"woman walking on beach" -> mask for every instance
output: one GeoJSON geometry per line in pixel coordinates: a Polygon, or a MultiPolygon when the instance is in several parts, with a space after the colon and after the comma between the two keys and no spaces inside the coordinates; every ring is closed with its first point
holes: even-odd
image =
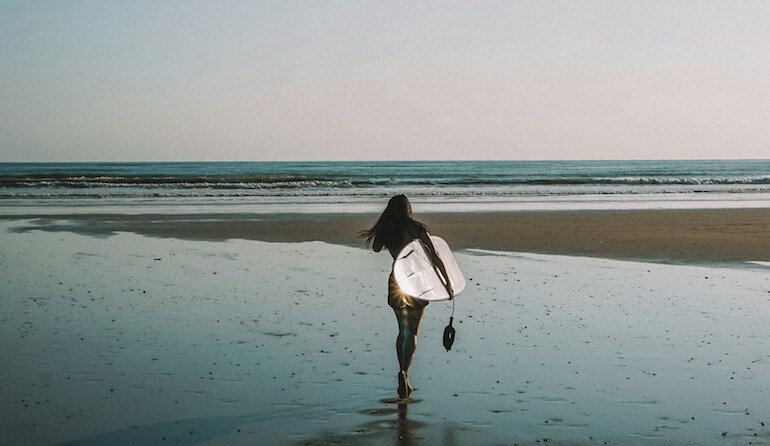
{"type": "MultiPolygon", "coordinates": [[[[449,277],[443,264],[436,254],[426,226],[412,218],[411,204],[405,195],[397,195],[390,199],[385,209],[373,227],[362,233],[362,237],[366,237],[367,246],[371,246],[375,252],[380,252],[384,246],[395,260],[405,246],[418,238],[424,245],[434,264],[445,278],[449,277]]],[[[396,344],[396,351],[400,369],[398,376],[398,394],[400,398],[408,397],[412,391],[408,378],[408,371],[412,361],[416,347],[418,330],[427,301],[415,298],[402,292],[391,271],[389,281],[388,304],[394,309],[399,329],[396,344]]],[[[445,281],[449,295],[453,294],[448,280],[445,281]]]]}

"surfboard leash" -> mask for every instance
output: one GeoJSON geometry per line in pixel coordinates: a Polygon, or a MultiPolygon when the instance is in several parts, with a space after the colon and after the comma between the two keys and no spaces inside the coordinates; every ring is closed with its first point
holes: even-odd
{"type": "Polygon", "coordinates": [[[446,349],[447,352],[449,352],[452,346],[455,339],[455,330],[453,326],[452,327],[453,322],[453,318],[455,309],[455,301],[456,300],[452,299],[452,312],[450,318],[449,324],[445,327],[443,335],[443,345],[446,349]]]}

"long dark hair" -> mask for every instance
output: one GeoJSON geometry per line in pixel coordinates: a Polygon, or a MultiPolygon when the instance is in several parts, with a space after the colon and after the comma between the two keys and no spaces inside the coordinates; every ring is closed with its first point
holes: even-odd
{"type": "Polygon", "coordinates": [[[413,232],[415,236],[422,231],[427,231],[427,227],[423,224],[412,219],[412,211],[411,204],[406,196],[402,194],[391,197],[385,209],[373,227],[368,230],[362,231],[360,237],[366,237],[366,246],[373,246],[374,251],[379,251],[383,246],[389,248],[402,240],[405,231],[413,232]]]}

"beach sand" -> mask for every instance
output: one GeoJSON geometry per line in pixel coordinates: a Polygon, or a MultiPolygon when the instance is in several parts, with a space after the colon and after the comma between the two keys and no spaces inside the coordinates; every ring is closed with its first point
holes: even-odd
{"type": "Polygon", "coordinates": [[[697,211],[617,213],[614,230],[603,212],[560,213],[561,223],[550,222],[548,213],[487,214],[480,230],[477,215],[427,214],[419,216],[458,250],[456,256],[468,280],[468,288],[456,301],[457,340],[451,353],[441,347],[441,334],[452,305],[434,302],[427,309],[410,378],[416,389],[412,404],[394,404],[397,364],[394,351],[396,321],[386,301],[390,257],[365,250],[352,234],[372,224],[372,216],[311,215],[117,216],[65,216],[0,221],[0,413],[0,444],[127,444],[543,444],[770,444],[770,331],[770,268],[740,261],[767,260],[768,210],[749,211],[697,211]],[[646,258],[657,263],[584,257],[646,258]],[[532,251],[564,254],[526,254],[507,251],[532,251]]]}
{"type": "MultiPolygon", "coordinates": [[[[698,209],[694,210],[638,210],[424,213],[416,216],[434,232],[446,239],[454,249],[476,248],[493,250],[671,262],[715,263],[758,260],[770,262],[770,209],[698,209]]],[[[245,239],[280,242],[321,241],[360,248],[363,242],[355,236],[362,230],[370,227],[379,215],[334,213],[320,214],[142,214],[136,215],[114,214],[81,214],[0,217],[8,219],[28,218],[33,221],[16,230],[68,231],[103,236],[119,232],[133,232],[150,236],[205,240],[245,239]]]]}

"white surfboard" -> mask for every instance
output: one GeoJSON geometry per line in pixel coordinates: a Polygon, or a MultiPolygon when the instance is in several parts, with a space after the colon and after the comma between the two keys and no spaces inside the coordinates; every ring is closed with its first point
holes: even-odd
{"type": "MultiPolygon", "coordinates": [[[[408,244],[399,254],[393,264],[393,271],[395,279],[403,292],[410,296],[429,301],[437,301],[446,300],[450,298],[443,283],[428,254],[418,238],[408,244]]],[[[431,241],[438,256],[442,261],[447,272],[454,295],[455,297],[464,290],[466,283],[461,271],[447,243],[438,236],[430,236],[431,241]]]]}

